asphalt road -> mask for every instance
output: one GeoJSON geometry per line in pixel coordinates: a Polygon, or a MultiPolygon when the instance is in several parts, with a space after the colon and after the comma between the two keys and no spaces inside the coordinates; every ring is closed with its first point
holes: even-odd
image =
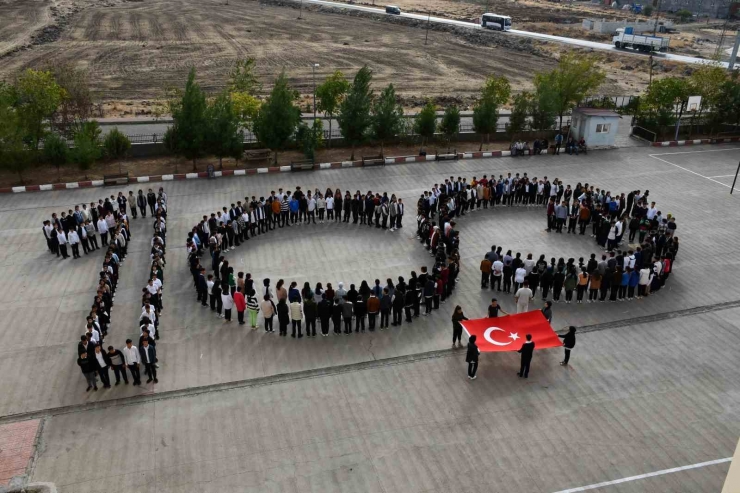
{"type": "MultiPolygon", "coordinates": [[[[513,35],[527,37],[544,41],[549,41],[572,45],[581,46],[604,51],[610,51],[640,56],[649,56],[632,50],[618,49],[611,44],[602,43],[572,38],[512,29],[508,33],[513,35]]],[[[438,17],[428,17],[427,15],[401,12],[402,17],[438,23],[448,24],[475,29],[481,29],[480,24],[438,17]]],[[[338,3],[322,0],[305,0],[308,3],[340,8],[364,11],[379,14],[386,14],[384,9],[342,3],[338,3]]],[[[695,64],[703,64],[714,63],[711,60],[676,54],[662,53],[656,53],[652,55],[657,58],[695,64]]],[[[722,65],[726,67],[728,63],[722,62],[722,65]]]]}

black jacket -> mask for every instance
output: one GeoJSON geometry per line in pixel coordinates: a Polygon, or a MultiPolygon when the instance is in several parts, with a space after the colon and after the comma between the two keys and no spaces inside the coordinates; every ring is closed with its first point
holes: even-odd
{"type": "Polygon", "coordinates": [[[288,324],[290,321],[289,312],[289,308],[287,303],[278,303],[277,306],[278,319],[279,323],[284,324],[288,324]]]}
{"type": "Polygon", "coordinates": [[[77,363],[80,367],[83,374],[90,373],[96,371],[97,366],[94,360],[89,359],[89,357],[85,358],[78,357],[77,363]]]}
{"type": "Polygon", "coordinates": [[[474,362],[478,362],[479,356],[479,350],[477,346],[474,342],[469,342],[467,347],[466,362],[469,363],[474,362]]]}
{"type": "Polygon", "coordinates": [[[535,344],[532,340],[524,343],[519,351],[517,352],[521,354],[522,360],[531,360],[535,348],[535,344]]]}
{"type": "Polygon", "coordinates": [[[156,350],[155,346],[151,345],[144,347],[142,344],[139,348],[142,363],[147,365],[147,360],[146,353],[149,352],[149,361],[153,364],[157,362],[156,350]]]}
{"type": "Polygon", "coordinates": [[[306,320],[315,320],[317,317],[317,304],[312,300],[304,300],[303,309],[306,320]]]}
{"type": "MultiPolygon", "coordinates": [[[[317,307],[318,317],[323,320],[327,320],[331,318],[332,312],[332,303],[328,300],[325,299],[319,302],[317,307]]],[[[304,308],[305,311],[305,305],[304,308]]]]}
{"type": "Polygon", "coordinates": [[[568,332],[567,334],[563,335],[559,335],[560,338],[563,338],[563,344],[566,349],[571,349],[575,346],[576,342],[575,332],[568,332]]]}
{"type": "MultiPolygon", "coordinates": [[[[111,361],[109,356],[107,352],[103,352],[101,348],[101,354],[103,355],[103,359],[107,368],[111,366],[111,361]]],[[[100,363],[99,363],[95,354],[94,352],[92,356],[93,357],[94,367],[97,370],[101,369],[100,363]]]]}

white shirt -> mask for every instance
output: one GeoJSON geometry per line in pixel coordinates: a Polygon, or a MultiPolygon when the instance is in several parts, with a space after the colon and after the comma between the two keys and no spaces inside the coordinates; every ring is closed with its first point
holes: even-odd
{"type": "Polygon", "coordinates": [[[91,332],[86,333],[90,341],[94,342],[96,345],[99,344],[99,333],[96,329],[92,328],[91,332]]]}
{"type": "Polygon", "coordinates": [[[657,213],[657,208],[653,207],[648,209],[647,214],[646,214],[648,219],[651,220],[654,218],[657,213]]]}
{"type": "MultiPolygon", "coordinates": [[[[532,259],[525,259],[523,262],[525,271],[527,276],[531,271],[532,271],[535,265],[535,261],[532,259]]],[[[522,281],[516,281],[519,282],[524,282],[522,281]]]]}
{"type": "Polygon", "coordinates": [[[103,354],[102,352],[97,352],[96,350],[95,355],[95,356],[100,368],[104,368],[108,366],[107,365],[104,359],[103,354]]]}
{"type": "Polygon", "coordinates": [[[142,311],[142,313],[140,317],[140,321],[144,317],[145,317],[149,318],[150,322],[155,323],[156,319],[156,314],[154,310],[149,310],[151,311],[147,312],[145,306],[142,311]]]}
{"type": "Polygon", "coordinates": [[[516,299],[517,297],[517,302],[518,312],[520,312],[519,308],[521,307],[528,308],[529,301],[533,296],[531,289],[527,287],[521,287],[515,294],[516,299]]]}
{"type": "Polygon", "coordinates": [[[137,347],[132,345],[131,348],[125,347],[121,350],[124,356],[126,366],[127,365],[131,365],[141,363],[140,354],[137,347]]]}
{"type": "Polygon", "coordinates": [[[334,206],[334,198],[332,197],[327,197],[326,202],[326,206],[327,210],[333,210],[334,206]]]}
{"type": "Polygon", "coordinates": [[[158,294],[157,293],[158,290],[156,286],[147,284],[146,288],[148,292],[152,295],[158,294]]]}
{"type": "Polygon", "coordinates": [[[161,280],[158,279],[160,278],[155,278],[153,282],[153,286],[157,288],[158,290],[162,288],[162,284],[161,280]]]}
{"type": "Polygon", "coordinates": [[[308,210],[309,212],[313,212],[316,208],[316,202],[312,197],[309,201],[308,199],[308,210]]]}
{"type": "Polygon", "coordinates": [[[502,275],[503,267],[504,267],[503,262],[499,261],[501,260],[497,260],[492,263],[493,270],[493,275],[499,277],[502,275]]]}
{"type": "Polygon", "coordinates": [[[234,305],[234,301],[231,295],[229,294],[223,294],[221,295],[222,299],[222,302],[224,310],[228,310],[232,309],[234,305]]]}
{"type": "Polygon", "coordinates": [[[80,243],[80,239],[76,232],[77,231],[70,231],[68,237],[70,245],[74,245],[80,243]]]}
{"type": "Polygon", "coordinates": [[[100,218],[97,222],[98,230],[101,234],[107,233],[108,231],[108,227],[104,219],[100,218]]]}
{"type": "Polygon", "coordinates": [[[142,348],[144,348],[144,352],[146,361],[144,362],[148,363],[151,363],[149,354],[148,349],[149,346],[144,347],[143,345],[142,348]]]}
{"type": "Polygon", "coordinates": [[[515,275],[515,279],[514,279],[516,283],[523,283],[527,274],[525,268],[521,267],[516,270],[515,275]]]}
{"type": "Polygon", "coordinates": [[[57,232],[57,238],[60,245],[66,245],[67,241],[66,235],[61,230],[57,232]]]}
{"type": "Polygon", "coordinates": [[[143,329],[145,329],[145,328],[149,330],[149,336],[153,338],[156,336],[156,330],[153,324],[151,323],[148,325],[141,325],[140,330],[141,331],[140,336],[144,335],[143,329]]]}

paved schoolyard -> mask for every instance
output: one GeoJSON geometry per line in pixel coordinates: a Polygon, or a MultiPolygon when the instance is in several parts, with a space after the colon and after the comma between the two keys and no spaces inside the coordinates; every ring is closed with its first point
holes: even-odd
{"type": "MultiPolygon", "coordinates": [[[[307,442],[321,442],[343,432],[358,411],[383,400],[371,393],[356,403],[352,394],[333,395],[356,379],[383,380],[389,369],[380,366],[354,372],[351,365],[443,349],[450,344],[449,316],[455,303],[463,306],[468,317],[482,316],[492,293],[479,290],[478,262],[491,243],[534,255],[577,257],[599,252],[588,237],[546,234],[542,210],[516,209],[472,213],[459,223],[462,240],[462,277],[456,294],[439,312],[388,332],[345,337],[287,340],[224,323],[196,304],[182,246],[187,232],[200,216],[249,195],[264,195],[279,188],[375,190],[398,194],[407,203],[406,228],[396,234],[349,224],[310,225],[272,232],[228,253],[228,259],[260,281],[265,278],[337,284],[405,276],[432,260],[413,238],[415,200],[422,191],[445,177],[517,172],[562,179],[564,183],[589,182],[616,192],[647,188],[662,212],[677,215],[682,248],[667,290],[637,303],[556,305],[554,326],[603,324],[738,300],[736,243],[739,209],[727,186],[706,178],[731,174],[740,154],[737,146],[714,146],[682,154],[644,148],[597,152],[576,158],[547,156],[404,165],[365,170],[355,169],[164,183],[170,204],[168,261],[158,386],[122,387],[87,394],[73,356],[102,257],[60,262],[46,253],[39,224],[52,213],[115,193],[119,188],[51,192],[0,197],[0,232],[6,245],[0,254],[6,280],[1,299],[0,417],[88,403],[172,391],[207,390],[213,385],[343,365],[347,373],[306,382],[273,384],[262,388],[140,404],[142,411],[134,407],[102,410],[51,418],[42,435],[47,451],[38,460],[34,479],[68,484],[130,472],[148,483],[157,465],[142,465],[134,456],[110,463],[106,473],[91,467],[94,476],[71,480],[63,473],[62,441],[75,439],[65,430],[76,420],[138,427],[145,416],[157,422],[156,432],[187,442],[156,441],[156,458],[169,446],[171,466],[187,464],[186,455],[213,456],[198,445],[229,448],[220,430],[233,426],[252,433],[241,418],[260,420],[256,433],[270,435],[266,425],[299,427],[308,418],[309,428],[301,432],[307,442]],[[262,407],[280,397],[291,412],[270,422],[262,407]],[[336,403],[326,424],[312,421],[326,418],[320,399],[324,385],[336,403]],[[316,395],[295,396],[295,390],[315,385],[316,395]],[[169,407],[185,414],[166,419],[169,407]],[[199,440],[194,428],[212,431],[199,440]],[[65,419],[64,430],[48,436],[65,419]]],[[[546,414],[570,412],[577,402],[588,402],[586,388],[597,388],[602,395],[623,393],[632,372],[641,375],[647,388],[660,382],[676,388],[675,405],[709,405],[718,393],[702,397],[685,390],[679,373],[667,371],[661,363],[693,332],[690,323],[706,323],[703,332],[717,330],[717,321],[702,314],[659,324],[662,339],[652,338],[653,324],[602,331],[579,338],[579,379],[574,382],[553,376],[559,394],[570,395],[568,403],[549,403],[530,381],[522,392],[516,379],[497,388],[497,375],[484,367],[472,397],[460,395],[459,358],[441,358],[391,367],[394,375],[424,375],[418,380],[378,389],[398,399],[424,388],[435,401],[404,400],[378,407],[373,418],[393,421],[394,413],[409,412],[436,415],[439,409],[464,405],[462,398],[475,398],[488,405],[501,404],[500,390],[515,402],[544,403],[540,420],[514,422],[537,427],[546,414]],[[683,327],[678,342],[670,327],[683,327]]],[[[123,269],[108,342],[120,347],[126,338],[136,336],[140,289],[145,282],[149,221],[133,221],[134,238],[123,269]]],[[[378,461],[361,460],[364,480],[352,484],[354,476],[343,477],[341,467],[328,467],[316,489],[371,492],[378,482],[389,492],[402,487],[402,479],[414,482],[408,491],[445,490],[444,483],[426,484],[418,471],[380,467],[378,461]]],[[[538,482],[542,491],[593,483],[630,474],[706,460],[700,456],[663,455],[649,447],[646,462],[624,450],[625,467],[612,470],[605,466],[566,482],[538,482]]],[[[727,339],[738,327],[727,318],[723,341],[696,345],[680,360],[691,371],[701,371],[707,386],[725,382],[724,393],[737,392],[727,365],[732,356],[712,358],[711,351],[726,344],[737,349],[737,340],[727,339]]],[[[576,436],[569,432],[534,454],[532,462],[520,461],[528,471],[551,455],[581,448],[576,436]]],[[[447,435],[428,439],[434,461],[458,461],[466,446],[441,451],[432,446],[439,441],[470,440],[451,427],[447,435]]],[[[458,467],[430,466],[428,458],[399,455],[428,469],[424,476],[450,475],[463,480],[472,473],[458,467]]],[[[650,402],[631,401],[634,413],[651,415],[667,402],[657,393],[650,402]]],[[[731,427],[718,434],[717,451],[730,453],[738,435],[731,427]]],[[[641,441],[645,423],[625,422],[620,429],[635,440],[641,441]]],[[[280,479],[286,472],[276,463],[274,470],[245,471],[251,477],[280,479]]],[[[225,454],[233,461],[237,454],[263,453],[252,436],[249,444],[225,454]]],[[[591,415],[589,433],[598,436],[605,410],[591,415]]],[[[514,471],[510,475],[485,472],[487,484],[509,476],[520,478],[514,471]]],[[[143,491],[127,479],[119,483],[121,491],[143,491]]],[[[178,483],[160,476],[154,492],[178,483]]],[[[325,453],[354,457],[350,440],[345,451],[337,449],[325,453]]],[[[500,449],[512,461],[516,433],[511,433],[512,447],[500,449]]],[[[555,354],[546,357],[550,370],[559,371],[555,354]]],[[[375,457],[366,444],[359,443],[361,457],[375,457]]],[[[483,438],[486,450],[495,450],[498,440],[483,438]]],[[[483,486],[472,480],[462,491],[476,491],[483,486]]],[[[254,490],[269,490],[268,484],[255,479],[254,490]]],[[[467,408],[454,416],[469,417],[479,414],[467,408]]],[[[500,297],[505,309],[513,309],[513,299],[500,297]]],[[[666,426],[659,413],[650,428],[666,426]]],[[[79,453],[90,453],[90,445],[79,444],[79,453]]],[[[182,486],[195,488],[202,476],[182,486]]],[[[724,320],[734,309],[716,314],[724,320]]],[[[502,357],[513,368],[513,356],[502,357]]],[[[736,401],[727,412],[737,413],[736,401]]],[[[122,189],[148,188],[143,184],[122,189]]]]}

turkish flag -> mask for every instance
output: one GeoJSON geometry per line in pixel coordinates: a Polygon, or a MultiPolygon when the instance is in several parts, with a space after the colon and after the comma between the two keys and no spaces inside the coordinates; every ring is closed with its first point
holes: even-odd
{"type": "Polygon", "coordinates": [[[476,343],[481,352],[495,352],[518,351],[526,339],[526,334],[531,334],[536,349],[549,348],[563,346],[561,341],[540,310],[536,310],[528,312],[500,317],[462,321],[462,324],[468,335],[477,335],[476,343]]]}

